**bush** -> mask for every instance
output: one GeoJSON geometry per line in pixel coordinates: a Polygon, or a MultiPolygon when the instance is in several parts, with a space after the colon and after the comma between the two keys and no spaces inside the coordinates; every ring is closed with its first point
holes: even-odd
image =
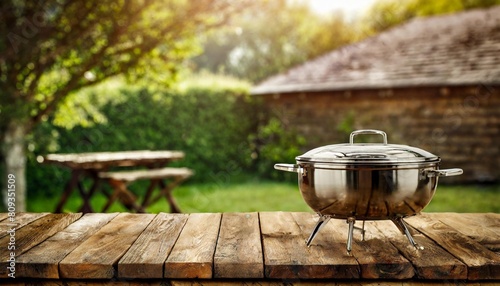
{"type": "MultiPolygon", "coordinates": [[[[250,96],[248,85],[239,82],[231,81],[216,84],[198,81],[187,84],[185,88],[173,90],[153,90],[121,84],[118,88],[119,92],[114,91],[108,100],[101,99],[93,104],[102,104],[97,112],[93,106],[94,118],[100,118],[89,123],[89,116],[84,116],[86,124],[82,125],[66,124],[54,125],[50,120],[38,126],[30,139],[30,146],[34,151],[28,162],[28,191],[30,195],[46,194],[51,195],[60,193],[69,176],[69,172],[56,166],[40,166],[36,161],[36,155],[55,152],[62,153],[72,153],[133,150],[183,150],[187,157],[173,165],[189,167],[196,172],[189,182],[214,182],[218,184],[233,182],[243,175],[252,174],[273,179],[281,173],[272,169],[275,162],[293,162],[298,150],[294,144],[301,143],[289,132],[283,132],[280,124],[266,113],[261,102],[250,96]]],[[[107,94],[104,88],[96,88],[85,91],[85,96],[94,99],[107,94]]],[[[55,115],[62,122],[74,121],[71,115],[79,112],[64,111],[67,115],[55,115]]],[[[84,103],[67,105],[82,109],[84,103]]]]}
{"type": "Polygon", "coordinates": [[[305,143],[305,138],[298,135],[294,130],[288,131],[288,129],[284,127],[281,121],[276,117],[271,116],[266,120],[266,124],[259,126],[256,133],[251,135],[257,146],[254,148],[257,154],[256,167],[257,174],[262,177],[266,178],[290,181],[296,181],[298,176],[281,171],[271,170],[273,165],[276,163],[295,163],[295,156],[302,154],[300,149],[305,143]]]}

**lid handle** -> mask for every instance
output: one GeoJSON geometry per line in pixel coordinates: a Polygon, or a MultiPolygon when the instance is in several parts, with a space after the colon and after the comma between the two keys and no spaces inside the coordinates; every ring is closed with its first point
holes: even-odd
{"type": "Polygon", "coordinates": [[[350,135],[350,143],[351,145],[354,144],[354,137],[357,135],[364,134],[379,135],[383,136],[383,144],[386,145],[387,145],[387,136],[385,132],[380,130],[368,129],[361,129],[363,130],[359,130],[353,131],[350,135]]]}

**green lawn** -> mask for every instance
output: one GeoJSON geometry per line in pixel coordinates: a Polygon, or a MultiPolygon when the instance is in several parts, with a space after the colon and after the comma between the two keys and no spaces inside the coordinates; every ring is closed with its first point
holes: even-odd
{"type": "MultiPolygon", "coordinates": [[[[183,212],[189,213],[196,212],[243,212],[266,211],[311,211],[301,198],[297,185],[284,183],[252,180],[246,182],[220,185],[212,184],[195,185],[191,184],[178,187],[174,190],[174,194],[183,212]]],[[[436,194],[431,202],[426,208],[425,212],[491,212],[500,213],[500,185],[480,186],[453,186],[439,185],[436,194]]],[[[28,203],[28,210],[34,212],[49,212],[53,211],[57,202],[57,197],[51,198],[31,198],[28,203]]],[[[169,212],[169,208],[164,199],[149,208],[148,211],[153,213],[164,212],[169,212]]],[[[76,195],[71,197],[64,211],[76,212],[81,201],[76,195]]],[[[97,195],[91,204],[99,211],[105,203],[105,197],[101,195],[97,195]]],[[[116,202],[108,211],[113,212],[122,212],[127,210],[116,202]]]]}

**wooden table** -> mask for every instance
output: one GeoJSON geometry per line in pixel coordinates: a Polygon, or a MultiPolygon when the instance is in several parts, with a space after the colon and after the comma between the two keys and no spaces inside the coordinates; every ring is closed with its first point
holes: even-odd
{"type": "MultiPolygon", "coordinates": [[[[83,203],[80,211],[84,213],[94,212],[90,204],[90,199],[98,188],[101,180],[99,174],[107,171],[111,168],[118,167],[145,167],[150,169],[162,167],[173,161],[184,158],[184,153],[180,151],[159,151],[139,150],[137,151],[109,152],[77,153],[73,154],[51,154],[39,157],[38,160],[41,163],[56,164],[71,169],[71,177],[66,185],[60,200],[55,210],[56,214],[62,212],[64,205],[72,192],[77,188],[83,200],[83,203]],[[91,180],[91,187],[87,190],[85,189],[82,182],[86,178],[91,180]]],[[[175,204],[171,208],[177,208],[175,204]]],[[[150,188],[155,187],[150,185],[150,188]]]]}
{"type": "Polygon", "coordinates": [[[87,214],[74,213],[68,214],[29,213],[16,214],[15,220],[18,225],[15,236],[15,280],[7,278],[9,253],[6,246],[10,240],[7,214],[1,214],[0,282],[17,282],[21,284],[36,281],[42,285],[73,285],[100,284],[113,285],[118,282],[161,285],[256,285],[358,285],[433,285],[445,282],[454,285],[500,285],[500,214],[426,213],[407,219],[408,224],[417,231],[413,238],[426,249],[419,251],[410,246],[407,240],[390,221],[366,222],[366,241],[361,241],[359,232],[354,238],[352,256],[346,254],[347,223],[333,219],[321,230],[310,249],[304,243],[318,217],[310,213],[262,212],[254,213],[131,214],[127,213],[87,214]]]}

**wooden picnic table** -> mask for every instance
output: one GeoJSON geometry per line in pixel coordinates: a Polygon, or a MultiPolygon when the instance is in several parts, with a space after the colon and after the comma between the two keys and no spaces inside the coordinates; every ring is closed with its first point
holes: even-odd
{"type": "Polygon", "coordinates": [[[161,192],[167,199],[173,212],[181,212],[171,194],[171,189],[193,173],[186,169],[176,169],[172,168],[160,169],[173,161],[180,160],[186,155],[181,151],[160,151],[139,150],[135,151],[101,152],[62,154],[50,154],[37,158],[40,163],[57,165],[69,168],[71,172],[71,177],[67,183],[54,212],[61,213],[67,200],[76,187],[83,201],[80,213],[94,212],[89,201],[99,187],[102,180],[107,180],[114,189],[114,193],[108,196],[108,201],[104,208],[103,213],[118,198],[129,210],[143,212],[145,207],[149,205],[149,196],[157,185],[161,188],[161,192]],[[137,204],[135,196],[126,188],[127,184],[138,179],[151,179],[147,192],[147,196],[141,205],[137,204]],[[109,170],[118,167],[142,167],[151,171],[133,171],[109,172],[109,170]],[[167,186],[162,179],[171,177],[175,178],[173,184],[167,186]],[[87,179],[92,182],[89,189],[85,189],[83,181],[87,179]]]}
{"type": "Polygon", "coordinates": [[[39,213],[21,213],[16,215],[15,252],[15,280],[8,278],[9,254],[7,248],[10,238],[7,231],[10,227],[7,213],[0,214],[0,275],[0,283],[11,282],[26,283],[35,281],[41,285],[73,285],[127,283],[137,285],[325,285],[439,285],[445,282],[449,285],[500,285],[500,214],[488,213],[424,213],[405,220],[415,232],[414,238],[425,249],[416,250],[390,221],[366,221],[365,241],[361,241],[360,234],[355,236],[351,256],[346,253],[347,225],[345,221],[333,219],[321,230],[311,247],[306,247],[305,242],[318,217],[311,213],[275,212],[251,213],[136,214],[124,213],[59,214],[39,213]]]}

